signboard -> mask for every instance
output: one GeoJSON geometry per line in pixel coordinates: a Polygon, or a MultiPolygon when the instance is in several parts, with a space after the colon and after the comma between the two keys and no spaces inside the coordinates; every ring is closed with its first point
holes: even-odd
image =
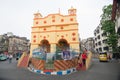
{"type": "Polygon", "coordinates": [[[66,60],[70,60],[72,56],[71,57],[70,51],[63,51],[63,59],[66,60]]]}
{"type": "Polygon", "coordinates": [[[39,48],[34,48],[36,49],[33,49],[32,53],[32,57],[37,58],[44,60],[46,59],[46,55],[45,51],[44,51],[39,48]]]}

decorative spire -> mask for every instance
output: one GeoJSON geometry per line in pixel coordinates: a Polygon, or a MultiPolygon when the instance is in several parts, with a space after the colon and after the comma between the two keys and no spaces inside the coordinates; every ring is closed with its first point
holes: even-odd
{"type": "Polygon", "coordinates": [[[60,13],[60,7],[59,9],[59,15],[60,13]]]}
{"type": "Polygon", "coordinates": [[[34,14],[34,18],[42,18],[42,16],[39,12],[39,10],[34,14]]]}
{"type": "Polygon", "coordinates": [[[71,7],[68,11],[68,14],[71,15],[75,15],[76,14],[76,10],[75,7],[74,9],[72,5],[71,7]]]}

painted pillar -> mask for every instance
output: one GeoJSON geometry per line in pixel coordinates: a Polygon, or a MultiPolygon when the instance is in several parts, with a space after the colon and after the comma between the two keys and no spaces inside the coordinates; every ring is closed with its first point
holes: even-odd
{"type": "Polygon", "coordinates": [[[55,53],[56,49],[56,44],[52,44],[50,45],[51,49],[50,47],[51,51],[50,49],[51,53],[55,53]]]}
{"type": "Polygon", "coordinates": [[[55,53],[56,49],[56,33],[57,35],[56,30],[56,26],[52,26],[51,29],[52,31],[50,37],[51,37],[50,40],[50,51],[51,53],[55,53]]]}

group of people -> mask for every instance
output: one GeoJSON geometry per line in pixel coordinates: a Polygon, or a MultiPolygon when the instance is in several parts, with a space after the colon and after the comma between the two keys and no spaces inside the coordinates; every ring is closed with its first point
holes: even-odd
{"type": "Polygon", "coordinates": [[[78,63],[77,68],[79,69],[86,65],[87,54],[87,50],[86,50],[81,54],[79,54],[78,59],[78,63]]]}

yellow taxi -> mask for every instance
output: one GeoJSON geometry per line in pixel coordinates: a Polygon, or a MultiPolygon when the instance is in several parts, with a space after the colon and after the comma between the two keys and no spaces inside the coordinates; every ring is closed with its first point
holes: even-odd
{"type": "Polygon", "coordinates": [[[107,53],[105,52],[101,52],[103,53],[99,53],[99,59],[100,63],[102,61],[108,61],[107,53]]]}

